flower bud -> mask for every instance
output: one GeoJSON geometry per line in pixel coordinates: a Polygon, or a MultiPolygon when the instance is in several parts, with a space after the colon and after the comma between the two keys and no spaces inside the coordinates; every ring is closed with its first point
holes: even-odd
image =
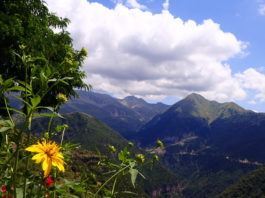
{"type": "Polygon", "coordinates": [[[43,136],[44,136],[44,138],[48,139],[49,137],[49,133],[47,132],[45,132],[43,136]]]}
{"type": "Polygon", "coordinates": [[[67,95],[65,95],[61,93],[59,93],[56,98],[57,98],[58,101],[63,104],[64,102],[65,104],[68,100],[66,96],[67,95]]]}
{"type": "Polygon", "coordinates": [[[163,148],[164,146],[163,142],[161,140],[157,140],[156,144],[157,142],[157,147],[163,148]]]}
{"type": "Polygon", "coordinates": [[[159,156],[158,155],[154,155],[153,158],[156,162],[157,161],[159,160],[159,156]]]}
{"type": "Polygon", "coordinates": [[[108,146],[110,151],[113,152],[117,151],[116,150],[116,148],[112,145],[110,145],[108,146]]]}
{"type": "Polygon", "coordinates": [[[7,191],[7,188],[4,186],[1,187],[1,192],[4,193],[8,192],[7,191]]]}
{"type": "Polygon", "coordinates": [[[137,161],[141,162],[142,164],[145,160],[145,156],[142,154],[136,154],[135,156],[137,161]]]}
{"type": "Polygon", "coordinates": [[[80,53],[84,56],[87,56],[88,54],[87,50],[84,48],[82,48],[80,53]]]}
{"type": "Polygon", "coordinates": [[[45,184],[47,188],[51,187],[53,183],[53,177],[49,176],[46,178],[45,184]]]}
{"type": "Polygon", "coordinates": [[[64,129],[67,130],[69,127],[69,125],[65,124],[63,124],[64,129]]]}
{"type": "Polygon", "coordinates": [[[135,146],[134,145],[134,143],[130,142],[128,142],[128,145],[131,147],[135,146]]]}

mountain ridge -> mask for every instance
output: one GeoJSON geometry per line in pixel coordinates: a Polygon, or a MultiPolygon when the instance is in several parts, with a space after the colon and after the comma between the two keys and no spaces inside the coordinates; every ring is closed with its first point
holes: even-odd
{"type": "Polygon", "coordinates": [[[162,104],[150,104],[146,102],[142,99],[137,98],[133,96],[127,97],[123,99],[118,99],[113,97],[106,94],[97,93],[93,92],[77,91],[79,95],[79,98],[75,98],[71,100],[69,100],[66,104],[62,105],[60,112],[63,113],[78,112],[82,112],[93,115],[93,116],[107,124],[116,131],[117,131],[124,136],[127,137],[136,132],[141,126],[147,122],[154,116],[158,113],[164,112],[168,107],[168,105],[162,104]]]}
{"type": "Polygon", "coordinates": [[[155,144],[156,140],[159,139],[163,141],[165,145],[163,152],[161,152],[161,158],[166,165],[178,176],[188,183],[183,192],[185,198],[191,198],[213,197],[238,180],[242,176],[252,170],[256,169],[258,165],[264,163],[265,159],[264,149],[265,135],[264,131],[265,123],[265,114],[246,110],[232,102],[224,103],[219,103],[215,101],[210,101],[197,94],[191,94],[182,100],[176,103],[163,113],[156,116],[139,130],[135,137],[135,141],[143,147],[148,147],[155,144]]]}
{"type": "Polygon", "coordinates": [[[208,120],[209,124],[215,120],[215,119],[223,117],[229,117],[234,114],[246,112],[250,110],[246,110],[235,103],[234,102],[230,102],[220,103],[215,101],[211,101],[206,99],[202,96],[198,94],[194,93],[192,93],[182,100],[172,105],[170,109],[175,109],[175,111],[182,112],[186,112],[184,113],[190,114],[196,117],[204,118],[208,120]]]}

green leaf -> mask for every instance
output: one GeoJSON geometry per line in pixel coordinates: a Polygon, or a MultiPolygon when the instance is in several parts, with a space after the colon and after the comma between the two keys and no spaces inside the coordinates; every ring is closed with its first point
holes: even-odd
{"type": "Polygon", "coordinates": [[[3,82],[4,87],[8,88],[9,87],[13,85],[13,79],[11,78],[6,80],[3,82]]]}
{"type": "Polygon", "coordinates": [[[138,172],[140,176],[144,179],[146,179],[144,175],[140,172],[138,172]]]}
{"type": "Polygon", "coordinates": [[[51,79],[49,79],[48,82],[56,82],[58,80],[55,78],[51,79]]]}
{"type": "Polygon", "coordinates": [[[52,107],[39,106],[39,107],[36,108],[39,109],[46,109],[52,111],[50,112],[54,112],[54,108],[52,107]]]}
{"type": "Polygon", "coordinates": [[[135,195],[136,195],[138,194],[130,191],[121,191],[123,192],[119,192],[121,193],[135,195]]]}
{"type": "Polygon", "coordinates": [[[59,113],[55,112],[54,115],[57,117],[64,119],[64,117],[59,113]]]}
{"type": "Polygon", "coordinates": [[[23,197],[23,189],[21,188],[17,188],[16,191],[16,196],[20,198],[21,197],[23,197]]]}
{"type": "Polygon", "coordinates": [[[0,123],[2,126],[9,127],[13,128],[14,125],[13,124],[10,120],[4,120],[2,121],[1,119],[0,123]]]}
{"type": "Polygon", "coordinates": [[[129,172],[131,175],[131,181],[134,188],[135,188],[135,183],[137,176],[139,172],[137,169],[130,169],[129,172]]]}
{"type": "Polygon", "coordinates": [[[41,113],[37,114],[37,115],[49,117],[57,117],[52,113],[41,113]]]}
{"type": "Polygon", "coordinates": [[[4,83],[3,82],[3,79],[1,73],[0,75],[0,84],[4,83]]]}
{"type": "Polygon", "coordinates": [[[125,159],[124,153],[123,152],[119,152],[121,153],[118,153],[118,157],[119,161],[124,161],[125,159]]]}
{"type": "MultiPolygon", "coordinates": [[[[23,81],[18,80],[17,82],[23,85],[24,87],[26,87],[26,89],[28,89],[29,91],[32,91],[32,87],[31,86],[23,81]]],[[[25,89],[24,89],[25,90],[25,89]]]]}
{"type": "Polygon", "coordinates": [[[10,127],[1,127],[0,130],[0,132],[5,132],[11,129],[10,127]]]}
{"type": "Polygon", "coordinates": [[[7,91],[26,91],[29,93],[31,92],[29,90],[24,88],[25,87],[19,86],[14,86],[12,87],[7,89],[7,91]]]}
{"type": "Polygon", "coordinates": [[[31,105],[32,103],[33,108],[37,106],[40,102],[41,101],[41,97],[39,96],[35,96],[35,97],[30,99],[31,101],[31,105]]]}
{"type": "Polygon", "coordinates": [[[26,116],[26,114],[19,110],[12,108],[6,108],[9,110],[14,111],[24,116],[26,116]]]}

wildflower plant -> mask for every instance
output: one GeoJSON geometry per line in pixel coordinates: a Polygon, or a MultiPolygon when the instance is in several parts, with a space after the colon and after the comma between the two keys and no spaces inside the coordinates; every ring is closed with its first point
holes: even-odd
{"type": "MultiPolygon", "coordinates": [[[[0,121],[1,143],[1,157],[0,166],[1,170],[0,177],[0,184],[9,189],[6,194],[15,197],[31,197],[45,194],[40,186],[40,185],[51,172],[52,166],[56,166],[61,171],[65,171],[64,164],[65,166],[63,154],[60,151],[61,147],[54,142],[49,141],[51,134],[43,132],[44,136],[38,137],[31,134],[31,128],[34,116],[49,116],[51,121],[55,117],[63,117],[58,113],[58,109],[61,104],[66,101],[66,97],[62,94],[58,94],[60,99],[56,106],[42,106],[42,101],[50,92],[51,88],[60,84],[68,84],[71,78],[65,77],[61,79],[56,79],[53,73],[49,67],[49,63],[44,57],[32,58],[30,55],[22,54],[23,55],[15,54],[20,58],[25,70],[25,81],[15,80],[16,77],[4,80],[0,74],[0,95],[4,101],[5,107],[1,109],[3,110],[7,116],[0,121]],[[23,104],[23,109],[15,109],[8,106],[8,99],[7,95],[14,97],[23,104]],[[44,174],[39,174],[37,169],[29,158],[32,158],[37,163],[42,162],[42,167],[44,174]],[[19,118],[22,123],[18,127],[15,118],[19,118]],[[34,86],[39,86],[40,90],[33,89],[34,86]],[[37,154],[32,157],[31,152],[36,152],[37,154]],[[46,135],[47,141],[41,139],[46,135]],[[37,186],[33,184],[37,182],[37,186]],[[15,112],[14,116],[11,115],[15,112]]],[[[25,46],[21,46],[21,50],[25,50],[25,46]]]]}
{"type": "Polygon", "coordinates": [[[113,157],[110,161],[103,156],[100,157],[96,165],[95,170],[99,169],[104,177],[99,179],[94,171],[85,164],[80,170],[91,170],[80,173],[80,177],[75,178],[67,177],[68,173],[71,169],[67,165],[72,163],[71,154],[77,145],[64,142],[64,136],[69,126],[65,124],[56,126],[52,129],[54,118],[65,119],[58,113],[61,105],[65,103],[68,99],[66,95],[62,93],[57,93],[57,102],[54,106],[45,106],[43,100],[50,94],[56,94],[52,90],[52,88],[61,84],[70,84],[73,79],[69,77],[57,78],[56,77],[49,66],[49,61],[42,57],[34,58],[24,52],[26,46],[20,46],[23,52],[22,55],[16,54],[21,60],[24,66],[25,72],[25,80],[23,81],[14,78],[4,79],[0,76],[0,96],[3,100],[5,105],[1,110],[4,117],[0,118],[0,176],[1,196],[18,198],[35,197],[89,197],[93,198],[106,197],[118,197],[122,194],[129,194],[137,197],[137,194],[119,187],[120,181],[124,179],[131,182],[133,189],[136,185],[136,179],[138,175],[144,178],[143,174],[138,169],[146,162],[145,155],[141,153],[134,154],[131,150],[134,146],[130,141],[124,149],[120,150],[109,144],[109,149],[113,157]],[[32,124],[35,120],[34,117],[48,117],[49,122],[46,130],[40,132],[38,135],[32,134],[32,124]],[[11,96],[24,105],[21,109],[16,109],[9,106],[8,99],[11,96]],[[54,136],[60,137],[55,143],[54,136]],[[36,85],[39,89],[35,89],[36,85]]]}

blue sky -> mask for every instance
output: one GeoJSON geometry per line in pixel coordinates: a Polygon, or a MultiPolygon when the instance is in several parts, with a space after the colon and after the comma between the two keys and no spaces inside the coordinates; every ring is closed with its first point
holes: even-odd
{"type": "Polygon", "coordinates": [[[69,18],[71,22],[68,30],[71,34],[76,48],[86,47],[90,55],[85,62],[84,69],[88,75],[87,82],[94,86],[94,90],[108,93],[117,97],[124,97],[128,95],[134,95],[150,101],[161,101],[167,103],[173,103],[190,93],[197,92],[209,99],[221,102],[233,101],[248,109],[259,111],[265,111],[265,59],[263,54],[265,49],[265,0],[235,0],[229,1],[215,0],[112,0],[47,0],[49,9],[61,16],[69,18]]]}

